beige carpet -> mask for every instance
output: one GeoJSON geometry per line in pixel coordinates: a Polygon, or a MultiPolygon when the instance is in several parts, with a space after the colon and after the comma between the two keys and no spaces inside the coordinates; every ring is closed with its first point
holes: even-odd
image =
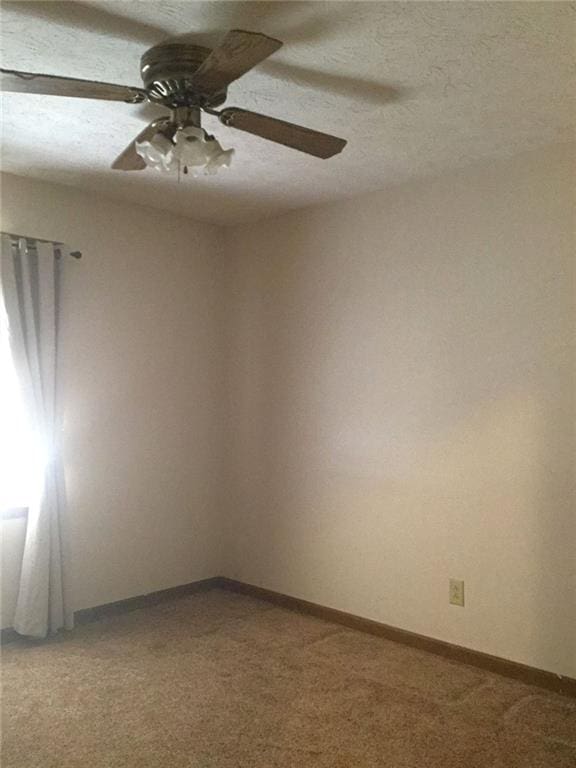
{"type": "Polygon", "coordinates": [[[24,647],[8,646],[3,650],[3,768],[305,768],[576,768],[576,701],[481,671],[228,592],[212,591],[86,626],[49,643],[24,647]]]}

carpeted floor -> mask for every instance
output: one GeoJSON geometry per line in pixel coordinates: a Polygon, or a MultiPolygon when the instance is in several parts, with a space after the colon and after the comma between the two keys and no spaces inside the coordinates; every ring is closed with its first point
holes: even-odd
{"type": "Polygon", "coordinates": [[[3,768],[380,768],[576,768],[576,701],[398,645],[229,592],[215,590],[81,627],[61,639],[27,647],[7,646],[2,655],[3,695],[3,768]]]}

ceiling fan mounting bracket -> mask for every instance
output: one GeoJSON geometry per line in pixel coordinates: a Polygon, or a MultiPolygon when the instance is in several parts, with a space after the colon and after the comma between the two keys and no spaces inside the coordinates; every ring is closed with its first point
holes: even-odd
{"type": "Polygon", "coordinates": [[[194,76],[199,68],[211,52],[211,49],[192,44],[164,43],[151,48],[144,53],[141,59],[141,76],[150,101],[154,103],[159,103],[169,108],[217,106],[223,103],[227,96],[226,88],[217,92],[203,93],[195,83],[194,76]]]}

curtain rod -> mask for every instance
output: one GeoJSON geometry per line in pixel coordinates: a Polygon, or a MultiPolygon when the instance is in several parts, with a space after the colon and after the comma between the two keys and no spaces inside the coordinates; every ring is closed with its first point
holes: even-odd
{"type": "MultiPolygon", "coordinates": [[[[30,241],[34,241],[53,244],[54,245],[64,245],[64,243],[57,241],[50,240],[13,233],[5,232],[1,232],[0,234],[5,235],[17,239],[24,239],[30,241]]],[[[70,254],[73,258],[79,259],[82,257],[82,253],[79,251],[71,251],[70,254]]]]}

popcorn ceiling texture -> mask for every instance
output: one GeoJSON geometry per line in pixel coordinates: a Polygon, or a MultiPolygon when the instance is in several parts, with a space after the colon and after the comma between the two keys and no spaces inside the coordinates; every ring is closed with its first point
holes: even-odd
{"type": "Polygon", "coordinates": [[[53,97],[7,94],[4,98],[3,169],[11,173],[58,182],[224,224],[261,218],[285,210],[351,196],[491,158],[509,156],[542,145],[572,140],[575,121],[574,35],[576,16],[574,3],[264,2],[97,2],[85,3],[5,2],[2,6],[2,55],[3,67],[139,85],[139,57],[150,46],[171,37],[186,35],[200,44],[213,45],[230,28],[239,27],[276,36],[286,45],[268,61],[231,86],[227,102],[346,137],[350,143],[341,155],[325,162],[221,126],[213,117],[204,122],[225,145],[237,148],[236,162],[230,172],[214,178],[182,181],[150,171],[131,174],[111,171],[109,164],[142,127],[161,112],[158,108],[53,97]]]}

